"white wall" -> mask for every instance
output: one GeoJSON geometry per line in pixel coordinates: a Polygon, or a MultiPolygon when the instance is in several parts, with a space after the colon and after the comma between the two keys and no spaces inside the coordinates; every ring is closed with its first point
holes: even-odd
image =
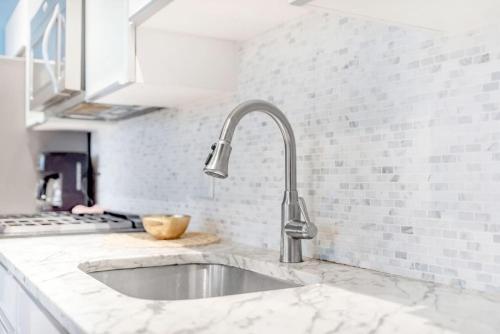
{"type": "Polygon", "coordinates": [[[30,21],[41,5],[44,0],[19,0],[19,1],[6,26],[5,31],[5,56],[12,57],[21,56],[20,53],[27,44],[30,37],[30,21]]]}
{"type": "Polygon", "coordinates": [[[29,39],[29,31],[28,8],[28,0],[20,0],[17,5],[8,22],[5,29],[5,55],[12,57],[19,56],[21,52],[27,43],[29,39]]]}
{"type": "Polygon", "coordinates": [[[36,160],[39,152],[52,151],[73,151],[86,152],[86,134],[77,132],[33,132],[25,129],[24,98],[24,59],[0,58],[0,214],[11,213],[30,213],[35,211],[35,193],[37,176],[36,165],[36,160]]]}
{"type": "Polygon", "coordinates": [[[0,213],[12,213],[31,212],[35,210],[35,197],[36,171],[32,152],[30,148],[30,139],[24,124],[24,61],[11,59],[0,58],[0,213]]]}

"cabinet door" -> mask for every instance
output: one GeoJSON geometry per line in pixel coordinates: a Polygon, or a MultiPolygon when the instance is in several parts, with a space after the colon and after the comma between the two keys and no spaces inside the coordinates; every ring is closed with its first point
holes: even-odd
{"type": "Polygon", "coordinates": [[[15,325],[17,311],[16,304],[17,306],[18,288],[17,284],[15,281],[5,268],[0,264],[0,316],[0,320],[3,324],[8,333],[15,325]]]}
{"type": "Polygon", "coordinates": [[[14,329],[12,325],[5,315],[1,309],[0,310],[0,334],[10,334],[14,333],[14,329]]]}
{"type": "Polygon", "coordinates": [[[41,309],[36,303],[25,291],[22,287],[19,287],[18,294],[17,325],[17,334],[34,334],[38,333],[49,334],[57,334],[62,332],[60,326],[45,312],[47,311],[41,309]]]}
{"type": "Polygon", "coordinates": [[[55,334],[65,332],[63,328],[43,309],[38,305],[6,269],[0,263],[0,334],[6,333],[10,334],[14,333],[19,334],[35,334],[39,333],[48,334],[55,334]]]}
{"type": "Polygon", "coordinates": [[[134,28],[129,22],[129,0],[86,0],[86,23],[85,27],[86,35],[86,64],[85,68],[86,74],[86,85],[87,97],[91,100],[110,92],[130,83],[135,80],[135,47],[134,28]]]}

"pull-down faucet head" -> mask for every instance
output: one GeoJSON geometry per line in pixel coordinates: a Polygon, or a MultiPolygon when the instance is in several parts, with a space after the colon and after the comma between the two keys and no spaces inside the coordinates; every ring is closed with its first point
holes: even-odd
{"type": "Polygon", "coordinates": [[[221,131],[219,139],[211,148],[212,150],[205,162],[204,172],[208,175],[219,178],[226,178],[228,175],[228,161],[231,149],[231,143],[236,127],[244,116],[252,112],[257,111],[262,112],[270,116],[278,126],[282,134],[285,146],[285,187],[287,191],[296,191],[296,153],[295,140],[292,128],[286,116],[275,106],[268,102],[260,100],[250,100],[239,105],[229,114],[224,123],[221,131]]]}
{"type": "Polygon", "coordinates": [[[211,146],[212,151],[207,158],[205,163],[204,172],[208,175],[218,178],[222,179],[227,178],[228,174],[228,165],[231,148],[230,143],[223,140],[219,140],[211,146]]]}

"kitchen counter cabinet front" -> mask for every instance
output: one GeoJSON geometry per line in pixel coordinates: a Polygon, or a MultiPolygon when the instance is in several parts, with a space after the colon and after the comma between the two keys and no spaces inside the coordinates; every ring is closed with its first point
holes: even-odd
{"type": "Polygon", "coordinates": [[[50,334],[65,333],[64,329],[40,306],[36,302],[4,267],[0,264],[0,333],[5,334],[16,333],[23,334],[38,333],[50,334]]]}

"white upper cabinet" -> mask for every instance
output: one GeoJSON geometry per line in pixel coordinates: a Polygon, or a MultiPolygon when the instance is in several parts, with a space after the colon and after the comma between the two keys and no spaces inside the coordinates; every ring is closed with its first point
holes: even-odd
{"type": "Polygon", "coordinates": [[[155,30],[139,27],[136,31],[136,48],[135,61],[130,78],[136,78],[132,81],[121,85],[116,89],[111,88],[107,90],[106,94],[99,94],[95,102],[115,104],[124,104],[162,106],[168,107],[195,99],[233,91],[235,89],[238,60],[237,45],[230,41],[208,38],[186,34],[155,30]]]}
{"type": "Polygon", "coordinates": [[[238,43],[249,39],[282,23],[304,14],[308,9],[290,5],[287,0],[109,0],[87,0],[86,71],[86,90],[90,101],[101,103],[169,107],[197,99],[233,92],[236,87],[239,60],[238,43]]]}
{"type": "Polygon", "coordinates": [[[417,2],[406,0],[383,0],[377,1],[355,0],[106,0],[87,0],[86,91],[91,102],[164,107],[176,106],[185,102],[232,92],[236,89],[239,58],[238,44],[314,10],[327,10],[346,15],[356,15],[439,30],[451,30],[466,29],[476,26],[483,19],[500,14],[498,0],[477,0],[473,8],[464,0],[425,0],[417,2]]]}
{"type": "Polygon", "coordinates": [[[134,80],[134,72],[131,64],[135,56],[134,49],[133,26],[129,24],[128,16],[129,14],[129,8],[128,1],[124,0],[86,0],[85,45],[85,88],[88,98],[99,93],[103,93],[108,89],[122,85],[134,80]]]}

